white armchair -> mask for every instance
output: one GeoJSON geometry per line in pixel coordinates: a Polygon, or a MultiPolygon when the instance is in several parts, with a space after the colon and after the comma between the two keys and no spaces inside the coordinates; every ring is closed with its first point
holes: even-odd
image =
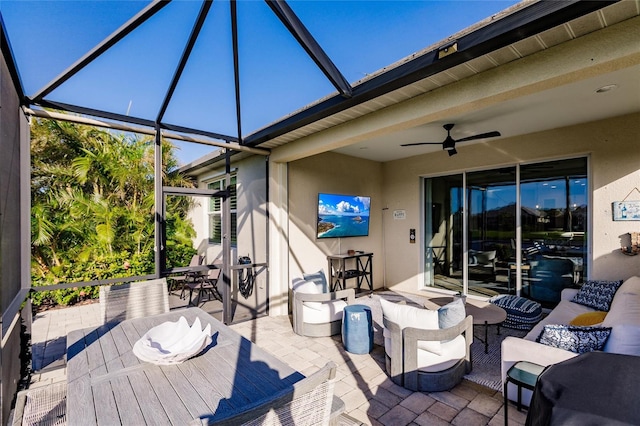
{"type": "Polygon", "coordinates": [[[473,340],[473,316],[468,316],[454,326],[442,329],[438,325],[438,312],[416,307],[398,304],[381,299],[383,315],[386,367],[387,373],[394,383],[414,391],[438,392],[450,389],[459,383],[465,374],[471,371],[471,356],[470,347],[473,340]]]}
{"type": "Polygon", "coordinates": [[[292,282],[293,298],[293,329],[296,334],[313,337],[329,336],[340,334],[341,330],[343,310],[347,305],[355,303],[355,289],[346,289],[333,292],[322,292],[314,282],[296,278],[292,282]]]}

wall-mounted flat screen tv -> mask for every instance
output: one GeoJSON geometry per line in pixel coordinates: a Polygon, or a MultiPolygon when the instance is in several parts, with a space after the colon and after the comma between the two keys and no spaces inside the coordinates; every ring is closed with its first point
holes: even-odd
{"type": "Polygon", "coordinates": [[[370,208],[370,197],[366,196],[319,193],[318,198],[317,238],[338,238],[349,237],[368,236],[369,230],[370,208]]]}

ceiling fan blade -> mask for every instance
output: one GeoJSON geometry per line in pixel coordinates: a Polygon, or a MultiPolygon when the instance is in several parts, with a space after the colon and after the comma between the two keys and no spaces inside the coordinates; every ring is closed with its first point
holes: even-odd
{"type": "Polygon", "coordinates": [[[501,136],[500,132],[496,131],[491,131],[493,132],[489,132],[467,137],[465,138],[457,139],[456,142],[461,142],[486,138],[495,137],[501,136]]]}
{"type": "Polygon", "coordinates": [[[419,143],[415,143],[401,144],[400,146],[406,147],[407,146],[427,145],[442,145],[442,142],[421,142],[419,143]]]}

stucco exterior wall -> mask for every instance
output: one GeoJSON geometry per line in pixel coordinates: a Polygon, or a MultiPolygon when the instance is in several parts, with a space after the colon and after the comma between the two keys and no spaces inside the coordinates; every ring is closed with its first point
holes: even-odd
{"type": "Polygon", "coordinates": [[[383,177],[382,184],[383,201],[390,211],[401,209],[406,210],[406,220],[393,220],[392,214],[385,217],[387,286],[404,291],[418,291],[423,281],[421,274],[422,238],[421,222],[422,212],[420,176],[432,176],[561,158],[567,158],[586,155],[590,157],[591,215],[589,260],[591,264],[589,279],[623,279],[632,275],[640,275],[640,262],[637,257],[624,256],[620,251],[622,235],[632,231],[640,231],[640,222],[621,222],[612,220],[611,202],[621,200],[631,192],[631,199],[640,199],[640,194],[633,189],[640,188],[640,113],[625,116],[508,139],[510,138],[458,147],[458,155],[449,158],[444,152],[408,158],[382,164],[383,177]],[[418,244],[409,244],[407,236],[409,228],[417,228],[418,244]]]}
{"type": "MultiPolygon", "coordinates": [[[[235,264],[238,256],[249,255],[255,263],[266,262],[267,254],[267,244],[266,240],[267,230],[267,187],[266,183],[267,175],[265,159],[263,156],[253,156],[233,163],[232,168],[236,170],[237,176],[237,245],[232,248],[232,258],[235,264]]],[[[222,244],[209,244],[208,239],[208,197],[197,197],[198,205],[190,214],[197,234],[195,246],[200,254],[205,253],[207,262],[211,263],[222,256],[222,244]]],[[[198,176],[198,187],[205,190],[209,181],[218,179],[224,175],[224,168],[209,171],[198,176]]]]}
{"type": "Polygon", "coordinates": [[[383,286],[382,250],[382,213],[383,204],[381,163],[333,153],[325,153],[316,156],[288,163],[288,188],[289,194],[288,203],[289,219],[288,224],[289,246],[289,278],[302,277],[302,273],[316,272],[321,269],[328,275],[326,255],[344,253],[351,249],[373,252],[373,268],[374,288],[379,288],[383,286]],[[317,240],[316,235],[317,205],[319,192],[371,196],[371,203],[369,237],[334,238],[317,240]]]}

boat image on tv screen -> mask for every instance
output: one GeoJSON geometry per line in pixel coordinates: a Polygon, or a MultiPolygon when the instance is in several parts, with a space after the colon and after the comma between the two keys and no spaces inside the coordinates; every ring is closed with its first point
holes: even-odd
{"type": "Polygon", "coordinates": [[[370,197],[366,196],[345,195],[320,193],[318,196],[317,238],[340,238],[345,237],[368,236],[369,229],[370,209],[370,197]]]}

